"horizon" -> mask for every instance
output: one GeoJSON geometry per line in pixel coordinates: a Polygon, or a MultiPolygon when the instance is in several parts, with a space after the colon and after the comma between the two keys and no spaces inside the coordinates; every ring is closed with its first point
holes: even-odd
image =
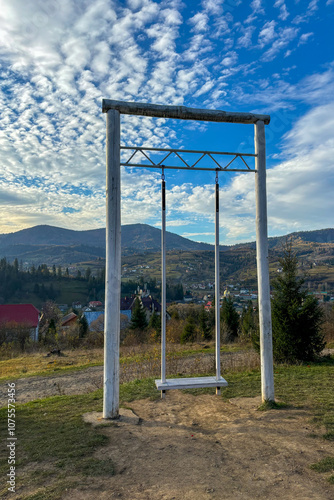
{"type": "MultiPolygon", "coordinates": [[[[274,237],[298,231],[319,230],[332,225],[334,176],[334,119],[334,59],[332,54],[333,36],[334,0],[310,0],[306,3],[277,0],[269,5],[262,0],[253,0],[249,3],[232,0],[198,0],[188,3],[177,0],[98,0],[93,3],[83,0],[57,0],[56,4],[13,0],[2,5],[0,17],[0,37],[2,44],[0,71],[3,82],[0,92],[1,112],[0,117],[2,162],[0,173],[0,201],[5,214],[0,224],[0,234],[6,234],[37,225],[76,227],[86,230],[94,224],[105,227],[105,117],[101,110],[102,98],[213,109],[269,114],[272,120],[266,128],[267,168],[268,236],[274,237]]],[[[209,123],[122,115],[122,145],[133,146],[254,153],[253,129],[251,125],[209,123]]],[[[214,194],[215,172],[179,171],[166,172],[167,229],[186,238],[214,244],[214,194]]],[[[220,175],[220,243],[230,245],[255,240],[255,211],[254,174],[224,172],[220,175]]],[[[122,167],[122,220],[126,223],[146,223],[154,227],[160,227],[160,171],[142,168],[133,169],[122,167]]]]}
{"type": "MultiPolygon", "coordinates": [[[[6,233],[0,233],[0,236],[4,236],[12,234],[16,234],[18,232],[31,229],[38,227],[45,227],[43,226],[59,229],[77,232],[84,232],[101,230],[105,231],[106,227],[100,227],[90,228],[82,230],[78,229],[73,229],[66,227],[56,226],[48,224],[40,224],[33,226],[24,228],[17,231],[6,233]]],[[[319,231],[334,230],[334,228],[328,227],[327,228],[293,231],[293,232],[281,235],[268,236],[268,239],[280,238],[282,237],[305,232],[312,232],[319,231]]],[[[220,246],[233,246],[241,244],[256,243],[256,239],[250,240],[239,242],[232,244],[227,244],[220,242],[220,246]]],[[[203,243],[214,246],[214,244],[203,241],[191,239],[178,234],[170,230],[166,229],[166,232],[169,232],[187,239],[196,243],[203,243]]],[[[162,230],[158,227],[152,226],[151,224],[143,223],[138,223],[126,224],[122,224],[121,227],[126,226],[147,225],[160,231],[162,230]]]]}

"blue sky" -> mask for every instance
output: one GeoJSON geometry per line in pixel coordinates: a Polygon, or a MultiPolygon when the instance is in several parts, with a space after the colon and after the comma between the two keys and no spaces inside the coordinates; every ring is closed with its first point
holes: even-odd
{"type": "MultiPolygon", "coordinates": [[[[0,234],[40,224],[49,224],[74,229],[89,229],[105,226],[105,116],[101,112],[101,98],[182,105],[193,107],[264,113],[271,114],[271,124],[266,127],[267,147],[268,235],[280,235],[295,231],[333,227],[334,199],[334,63],[333,46],[334,0],[277,0],[270,1],[212,0],[193,1],[165,0],[92,1],[84,0],[13,0],[1,2],[0,17],[0,203],[2,207],[0,234]]],[[[122,144],[127,145],[229,151],[253,152],[253,125],[200,123],[122,116],[122,144]]],[[[167,229],[197,241],[214,242],[214,172],[167,171],[167,229]]],[[[221,198],[221,242],[228,244],[255,239],[254,174],[220,174],[221,198]]],[[[152,169],[122,169],[122,224],[143,222],[160,227],[160,174],[152,169]]]]}

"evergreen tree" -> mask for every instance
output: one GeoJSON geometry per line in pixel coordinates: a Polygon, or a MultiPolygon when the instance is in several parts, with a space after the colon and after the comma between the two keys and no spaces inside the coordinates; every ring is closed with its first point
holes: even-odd
{"type": "Polygon", "coordinates": [[[220,315],[221,323],[225,324],[227,331],[227,338],[226,340],[230,341],[234,341],[238,335],[239,323],[239,316],[233,304],[233,299],[230,297],[224,297],[222,304],[220,315]]]}
{"type": "Polygon", "coordinates": [[[14,268],[15,275],[16,274],[18,274],[19,270],[19,265],[18,260],[16,257],[13,264],[14,268]]]}
{"type": "Polygon", "coordinates": [[[199,324],[199,328],[203,339],[206,340],[210,340],[212,337],[212,332],[209,323],[208,313],[205,310],[203,305],[202,307],[199,314],[198,320],[199,324]]]}
{"type": "Polygon", "coordinates": [[[86,281],[90,281],[89,280],[91,276],[91,268],[89,267],[88,266],[85,272],[85,277],[86,281]]]}
{"type": "Polygon", "coordinates": [[[62,271],[61,266],[58,266],[57,272],[57,276],[59,280],[62,278],[62,271]]]}
{"type": "Polygon", "coordinates": [[[155,340],[159,340],[161,337],[161,316],[157,314],[155,310],[153,310],[153,312],[151,316],[148,324],[149,328],[152,328],[155,332],[155,340]]]}
{"type": "Polygon", "coordinates": [[[195,340],[196,328],[196,324],[194,319],[192,315],[187,316],[187,321],[183,329],[183,331],[180,339],[181,343],[191,342],[195,340]]]}
{"type": "Polygon", "coordinates": [[[144,330],[148,325],[146,315],[146,313],[138,297],[135,300],[134,305],[132,309],[132,314],[131,318],[130,327],[131,329],[135,329],[144,330]]]}
{"type": "Polygon", "coordinates": [[[88,332],[89,328],[88,322],[84,314],[83,314],[78,321],[79,325],[79,338],[84,338],[88,332]]]}
{"type": "Polygon", "coordinates": [[[247,305],[243,307],[243,309],[241,317],[241,330],[243,337],[248,339],[252,338],[252,337],[257,330],[257,321],[256,314],[254,310],[252,301],[249,301],[247,305]]]}
{"type": "Polygon", "coordinates": [[[297,256],[292,252],[291,244],[287,243],[283,249],[283,256],[279,261],[282,268],[282,272],[273,283],[274,295],[272,302],[273,353],[275,362],[285,362],[306,361],[314,359],[323,349],[325,344],[321,328],[323,320],[323,312],[316,298],[307,294],[307,290],[303,289],[304,279],[297,276],[297,256]]]}

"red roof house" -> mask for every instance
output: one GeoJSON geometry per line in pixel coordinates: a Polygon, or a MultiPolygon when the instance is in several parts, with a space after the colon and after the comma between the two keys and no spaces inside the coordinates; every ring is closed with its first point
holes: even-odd
{"type": "Polygon", "coordinates": [[[101,301],[90,301],[88,305],[90,307],[95,307],[93,308],[99,307],[103,307],[103,305],[101,301]]]}
{"type": "Polygon", "coordinates": [[[26,324],[32,327],[32,332],[33,340],[38,341],[38,332],[40,316],[40,312],[36,307],[31,304],[6,304],[4,305],[0,305],[0,323],[6,323],[13,322],[21,324],[26,324]]]}

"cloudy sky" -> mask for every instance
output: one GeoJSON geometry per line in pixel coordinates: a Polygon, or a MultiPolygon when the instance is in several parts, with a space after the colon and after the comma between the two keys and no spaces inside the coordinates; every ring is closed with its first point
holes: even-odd
{"type": "MultiPolygon", "coordinates": [[[[252,0],[205,0],[199,1],[161,0],[0,0],[0,203],[2,207],[0,234],[40,224],[49,224],[74,229],[90,229],[105,226],[105,116],[101,111],[101,98],[271,114],[271,123],[266,128],[267,146],[269,235],[279,235],[294,231],[334,227],[334,59],[333,50],[334,0],[252,0]]],[[[253,125],[212,124],[122,116],[122,143],[126,145],[224,151],[253,152],[253,125]]],[[[198,241],[214,242],[214,172],[166,171],[168,214],[167,226],[169,230],[198,241]]],[[[254,202],[254,174],[221,173],[220,177],[221,195],[221,241],[228,244],[255,239],[254,202]]],[[[160,227],[160,173],[151,169],[127,169],[122,166],[122,224],[143,222],[160,227]]]]}

